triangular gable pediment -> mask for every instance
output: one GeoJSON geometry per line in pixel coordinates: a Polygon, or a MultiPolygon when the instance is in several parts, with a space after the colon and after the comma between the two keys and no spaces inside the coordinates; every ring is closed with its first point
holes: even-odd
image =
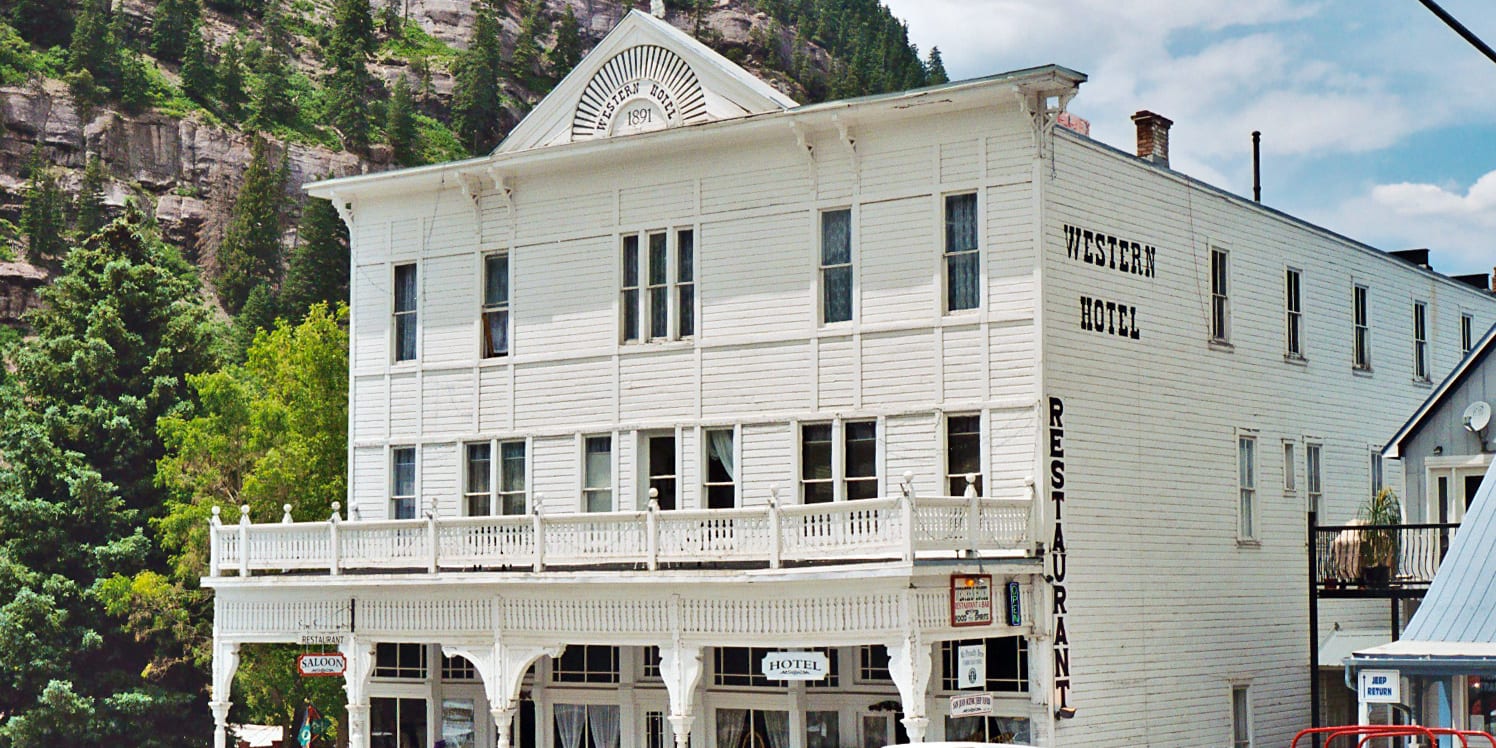
{"type": "Polygon", "coordinates": [[[640,133],[793,108],[799,104],[697,40],[660,19],[634,9],[517,125],[494,153],[508,153],[561,144],[640,133]]]}

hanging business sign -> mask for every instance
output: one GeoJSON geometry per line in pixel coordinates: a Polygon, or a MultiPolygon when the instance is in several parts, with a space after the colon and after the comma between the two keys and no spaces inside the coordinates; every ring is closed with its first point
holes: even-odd
{"type": "Polygon", "coordinates": [[[1400,703],[1400,672],[1396,670],[1360,670],[1358,674],[1358,695],[1361,702],[1368,703],[1400,703]]]}
{"type": "Polygon", "coordinates": [[[993,710],[993,697],[991,693],[979,693],[977,694],[966,694],[950,697],[950,707],[949,716],[953,717],[986,716],[991,715],[993,710]]]}
{"type": "Polygon", "coordinates": [[[300,675],[304,677],[343,676],[346,669],[346,657],[340,653],[320,653],[318,654],[302,654],[297,657],[297,669],[300,675]]]}
{"type": "Polygon", "coordinates": [[[971,689],[980,688],[984,685],[986,669],[985,645],[981,644],[974,645],[962,645],[958,647],[958,689],[971,689]]]}
{"type": "Polygon", "coordinates": [[[825,652],[817,651],[777,651],[767,653],[761,663],[761,670],[764,676],[771,680],[794,681],[805,681],[820,680],[827,677],[830,667],[829,658],[825,652]]]}
{"type": "Polygon", "coordinates": [[[344,637],[344,634],[328,632],[312,632],[302,631],[298,637],[298,643],[304,645],[340,645],[344,637]]]}
{"type": "Polygon", "coordinates": [[[955,627],[992,625],[993,620],[992,579],[990,574],[952,574],[950,578],[950,595],[951,625],[955,627]]]}

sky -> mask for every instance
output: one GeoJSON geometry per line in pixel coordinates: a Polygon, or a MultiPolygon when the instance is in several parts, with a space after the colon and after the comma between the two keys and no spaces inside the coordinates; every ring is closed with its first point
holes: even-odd
{"type": "MultiPolygon", "coordinates": [[[[907,26],[922,55],[937,45],[952,80],[1054,63],[1089,75],[1068,110],[1090,122],[1092,137],[1124,150],[1134,151],[1133,111],[1148,109],[1172,119],[1171,167],[1238,194],[1251,196],[1251,130],[1262,130],[1263,203],[1384,250],[1430,248],[1433,268],[1447,274],[1490,273],[1496,263],[1496,66],[1416,0],[882,0],[907,26]]],[[[1491,46],[1496,47],[1496,0],[1438,0],[1440,5],[1491,46]]]]}

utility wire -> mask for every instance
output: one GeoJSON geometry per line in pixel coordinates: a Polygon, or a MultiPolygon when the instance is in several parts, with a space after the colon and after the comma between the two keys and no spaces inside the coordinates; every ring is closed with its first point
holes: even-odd
{"type": "Polygon", "coordinates": [[[1438,5],[1434,0],[1419,0],[1423,5],[1463,38],[1492,61],[1496,63],[1496,50],[1494,50],[1455,18],[1438,5]]]}

